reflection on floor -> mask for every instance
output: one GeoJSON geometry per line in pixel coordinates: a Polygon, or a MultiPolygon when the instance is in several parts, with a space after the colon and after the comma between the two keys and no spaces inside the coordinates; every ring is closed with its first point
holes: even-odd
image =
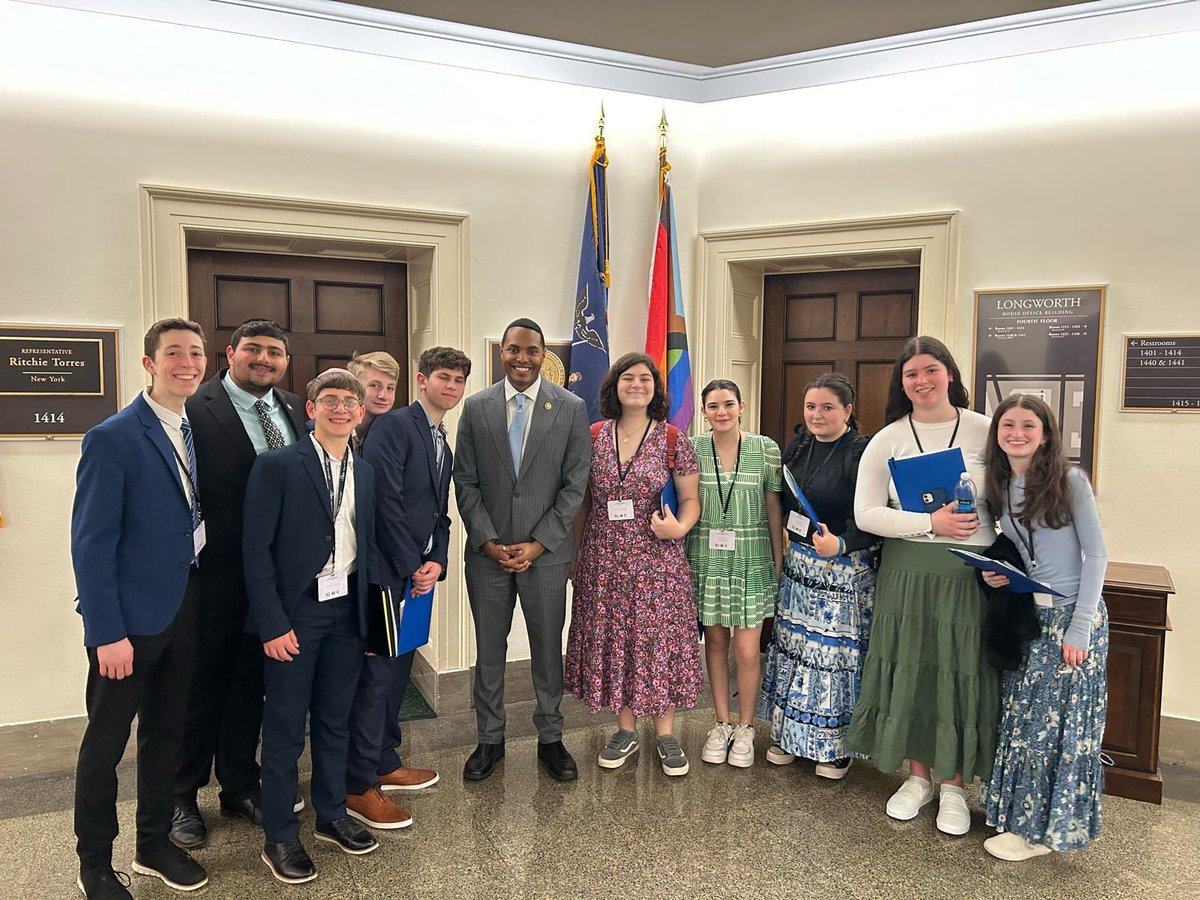
{"type": "MultiPolygon", "coordinates": [[[[972,833],[959,839],[942,836],[934,829],[935,803],[909,824],[887,819],[882,806],[901,778],[858,763],[842,783],[817,779],[808,763],[775,768],[761,756],[769,742],[760,725],[756,764],[747,770],[701,764],[698,754],[712,716],[705,708],[681,715],[676,729],[693,764],[686,778],[667,778],[646,749],[621,771],[601,771],[593,763],[612,727],[611,716],[593,716],[569,702],[566,742],[581,764],[578,782],[559,785],[537,769],[530,703],[510,705],[507,757],[490,780],[464,785],[460,770],[473,745],[473,715],[414,722],[405,730],[408,760],[440,770],[444,781],[433,789],[402,797],[416,823],[408,830],[381,834],[379,851],[353,858],[311,838],[312,808],[302,813],[302,836],[321,873],[310,885],[289,888],[274,881],[258,858],[262,836],[243,823],[219,818],[213,789],[200,795],[212,837],[196,857],[209,869],[210,883],[197,898],[542,898],[604,897],[721,898],[1020,898],[1200,898],[1200,772],[1179,767],[1166,771],[1168,798],[1161,807],[1106,797],[1103,836],[1087,852],[1056,854],[1024,864],[1001,863],[986,855],[980,844],[989,833],[976,806],[972,833]]],[[[0,779],[0,897],[41,899],[77,897],[70,807],[74,784],[69,764],[51,772],[56,752],[40,753],[31,746],[28,764],[0,779]]],[[[132,849],[131,770],[123,784],[116,868],[128,870],[132,849]]],[[[133,875],[135,898],[181,897],[155,880],[133,875]]],[[[642,725],[644,747],[654,747],[649,722],[642,725]]]]}

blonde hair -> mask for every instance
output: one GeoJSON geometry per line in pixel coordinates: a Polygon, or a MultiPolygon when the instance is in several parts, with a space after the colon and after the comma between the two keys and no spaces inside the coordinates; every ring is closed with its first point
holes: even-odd
{"type": "Polygon", "coordinates": [[[346,365],[346,369],[357,378],[361,378],[364,370],[368,368],[373,368],[394,379],[399,380],[400,374],[400,366],[396,359],[390,354],[385,351],[376,351],[363,354],[356,354],[346,365]]]}

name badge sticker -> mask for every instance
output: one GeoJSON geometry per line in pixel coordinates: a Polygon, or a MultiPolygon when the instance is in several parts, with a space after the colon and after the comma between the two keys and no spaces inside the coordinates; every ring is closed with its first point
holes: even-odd
{"type": "Polygon", "coordinates": [[[709,550],[724,550],[731,551],[735,549],[735,532],[732,530],[720,529],[712,529],[709,533],[709,550]]]}
{"type": "Polygon", "coordinates": [[[624,521],[634,519],[634,508],[632,499],[624,500],[611,500],[607,502],[607,511],[609,521],[624,521]]]}
{"type": "Polygon", "coordinates": [[[342,572],[323,576],[318,579],[318,601],[323,602],[348,595],[348,573],[342,572]]]}
{"type": "Polygon", "coordinates": [[[194,558],[199,557],[201,551],[206,544],[206,522],[203,519],[193,531],[194,558]]]}
{"type": "Polygon", "coordinates": [[[807,516],[795,511],[789,512],[786,528],[791,531],[802,536],[806,536],[812,522],[807,516]]]}

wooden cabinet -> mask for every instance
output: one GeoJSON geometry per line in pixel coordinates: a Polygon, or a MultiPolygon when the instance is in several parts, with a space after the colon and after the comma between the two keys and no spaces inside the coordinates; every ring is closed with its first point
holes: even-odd
{"type": "Polygon", "coordinates": [[[1109,616],[1110,642],[1107,667],[1108,685],[1108,713],[1102,749],[1114,762],[1105,769],[1105,793],[1155,803],[1162,803],[1162,781],[1158,767],[1162,683],[1166,633],[1172,629],[1167,613],[1167,599],[1175,590],[1169,573],[1164,567],[1113,562],[1108,565],[1103,593],[1109,616]]]}

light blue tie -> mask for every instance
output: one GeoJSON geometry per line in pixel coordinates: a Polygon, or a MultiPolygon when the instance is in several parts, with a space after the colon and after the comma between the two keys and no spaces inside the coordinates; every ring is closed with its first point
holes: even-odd
{"type": "Polygon", "coordinates": [[[517,393],[515,397],[517,405],[516,412],[509,427],[509,441],[514,467],[514,471],[519,477],[523,442],[526,424],[526,396],[522,393],[517,393]]]}

